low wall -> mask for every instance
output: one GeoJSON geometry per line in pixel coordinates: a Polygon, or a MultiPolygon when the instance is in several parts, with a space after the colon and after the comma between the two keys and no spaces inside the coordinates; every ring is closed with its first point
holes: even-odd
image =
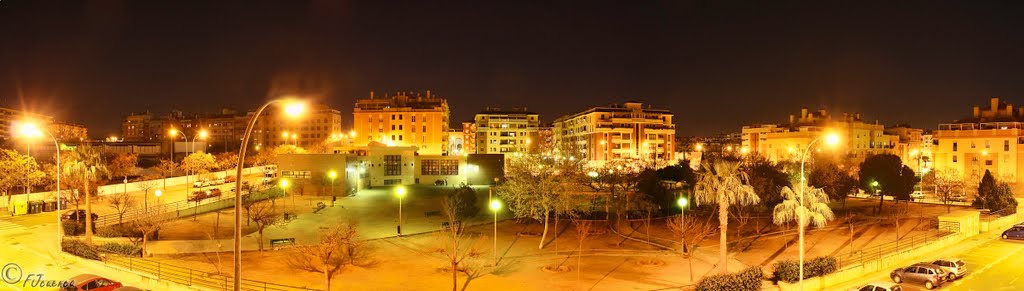
{"type": "MultiPolygon", "coordinates": [[[[940,251],[944,249],[957,244],[967,238],[964,234],[951,234],[919,247],[903,251],[865,263],[860,266],[838,271],[829,275],[818,277],[808,278],[804,280],[804,286],[803,290],[831,290],[836,286],[841,284],[858,278],[866,274],[882,270],[886,270],[893,269],[901,265],[905,260],[940,251]]],[[[793,283],[779,282],[779,290],[801,290],[799,284],[793,283]]]]}
{"type": "MultiPolygon", "coordinates": [[[[55,200],[54,191],[39,192],[26,194],[13,194],[7,199],[0,199],[0,207],[7,208],[10,202],[16,202],[46,200],[55,200]]],[[[166,182],[166,186],[175,186],[193,182],[198,178],[198,175],[170,177],[165,179],[150,180],[157,183],[155,188],[163,188],[166,182]]],[[[121,193],[126,187],[124,183],[117,183],[98,187],[98,195],[101,196],[117,193],[121,193]]],[[[226,175],[232,175],[236,172],[232,170],[225,170],[203,174],[203,177],[223,177],[226,175]]],[[[243,174],[247,174],[261,173],[263,166],[251,167],[243,169],[243,174]]],[[[127,190],[130,192],[143,190],[139,186],[141,182],[135,182],[127,183],[127,190]]],[[[115,176],[114,180],[118,180],[115,176]]]]}

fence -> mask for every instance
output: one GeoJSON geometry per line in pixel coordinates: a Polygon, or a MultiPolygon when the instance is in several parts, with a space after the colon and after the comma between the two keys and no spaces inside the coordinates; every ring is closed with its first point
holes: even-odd
{"type": "MultiPolygon", "coordinates": [[[[901,252],[910,250],[954,234],[956,233],[948,230],[954,227],[950,225],[946,225],[947,230],[939,229],[923,234],[901,239],[897,241],[860,249],[849,253],[841,254],[836,256],[839,270],[859,266],[867,262],[875,261],[901,252]]],[[[957,230],[960,226],[955,226],[957,230]]]]}
{"type": "MultiPolygon", "coordinates": [[[[105,264],[117,266],[128,269],[130,271],[141,272],[153,276],[160,281],[167,281],[189,286],[219,290],[228,290],[233,288],[233,277],[190,269],[145,259],[113,255],[109,255],[104,260],[105,264]]],[[[241,283],[241,290],[258,291],[291,291],[322,290],[313,288],[292,286],[242,278],[241,283]]]]}
{"type": "MultiPolygon", "coordinates": [[[[129,222],[151,217],[162,217],[164,220],[190,216],[226,208],[233,207],[235,196],[223,195],[218,197],[206,199],[198,203],[184,200],[156,205],[146,208],[141,208],[131,209],[125,212],[123,218],[117,213],[109,214],[100,216],[94,223],[98,227],[114,225],[123,222],[129,222]]],[[[265,192],[268,188],[254,189],[250,192],[242,195],[246,199],[254,199],[259,200],[268,199],[270,194],[265,192]]]]}

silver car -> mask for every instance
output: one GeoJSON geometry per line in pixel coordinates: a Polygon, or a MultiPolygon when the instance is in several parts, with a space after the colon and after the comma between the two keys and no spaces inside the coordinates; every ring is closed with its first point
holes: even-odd
{"type": "Polygon", "coordinates": [[[967,274],[967,268],[965,263],[963,260],[955,258],[942,258],[930,263],[938,266],[948,273],[948,280],[952,281],[962,277],[967,274]]]}
{"type": "Polygon", "coordinates": [[[937,265],[926,263],[918,263],[907,267],[895,269],[891,272],[890,277],[894,282],[899,283],[905,282],[912,283],[919,283],[924,284],[924,288],[931,289],[941,286],[947,280],[948,276],[946,272],[941,267],[937,265]]]}
{"type": "Polygon", "coordinates": [[[902,291],[901,286],[897,284],[884,282],[875,282],[863,286],[858,288],[850,289],[850,291],[902,291]]]}

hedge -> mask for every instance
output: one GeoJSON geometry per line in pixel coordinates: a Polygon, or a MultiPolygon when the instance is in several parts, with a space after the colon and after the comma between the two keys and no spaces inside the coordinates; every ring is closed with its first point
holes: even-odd
{"type": "MultiPolygon", "coordinates": [[[[804,267],[804,279],[830,274],[834,272],[838,269],[838,263],[835,257],[829,256],[824,256],[805,261],[804,267]]],[[[795,282],[799,281],[799,261],[795,260],[777,261],[774,265],[774,269],[773,276],[776,281],[795,282]]]]}
{"type": "Polygon", "coordinates": [[[762,283],[764,275],[760,266],[754,266],[741,271],[742,272],[720,275],[713,275],[707,276],[697,283],[696,290],[701,291],[756,291],[761,290],[762,283]]]}
{"type": "Polygon", "coordinates": [[[88,259],[97,260],[101,259],[98,252],[96,247],[92,245],[80,240],[70,239],[64,239],[61,244],[63,251],[71,254],[77,256],[88,259]]]}
{"type": "Polygon", "coordinates": [[[132,244],[116,243],[105,243],[99,246],[99,250],[110,253],[118,254],[128,256],[133,256],[137,257],[141,256],[141,247],[132,244]]]}

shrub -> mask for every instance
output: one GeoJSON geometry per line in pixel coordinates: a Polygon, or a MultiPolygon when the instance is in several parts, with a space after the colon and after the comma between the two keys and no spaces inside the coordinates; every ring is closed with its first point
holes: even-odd
{"type": "MultiPolygon", "coordinates": [[[[838,269],[838,263],[834,256],[824,256],[805,261],[804,267],[804,279],[830,274],[834,272],[838,269]]],[[[782,261],[777,261],[774,265],[773,278],[778,281],[793,282],[799,281],[799,261],[795,260],[784,260],[782,261]]]]}
{"type": "Polygon", "coordinates": [[[104,237],[119,237],[138,238],[142,238],[142,233],[131,223],[125,223],[106,227],[98,228],[96,234],[96,235],[104,237]]]}
{"type": "Polygon", "coordinates": [[[754,291],[761,290],[763,276],[763,272],[759,266],[754,266],[737,273],[718,275],[713,275],[707,276],[697,283],[696,290],[701,291],[754,291]]]}
{"type": "Polygon", "coordinates": [[[92,245],[80,240],[70,239],[64,239],[61,244],[63,251],[71,254],[77,256],[88,259],[97,260],[101,259],[98,252],[96,247],[92,245]]]}
{"type": "Polygon", "coordinates": [[[106,252],[111,253],[127,256],[141,256],[141,247],[132,244],[116,243],[105,243],[99,246],[99,250],[106,252]]]}
{"type": "Polygon", "coordinates": [[[64,233],[64,235],[69,236],[73,236],[78,235],[85,231],[84,223],[80,223],[72,220],[67,220],[61,222],[64,233]]]}

